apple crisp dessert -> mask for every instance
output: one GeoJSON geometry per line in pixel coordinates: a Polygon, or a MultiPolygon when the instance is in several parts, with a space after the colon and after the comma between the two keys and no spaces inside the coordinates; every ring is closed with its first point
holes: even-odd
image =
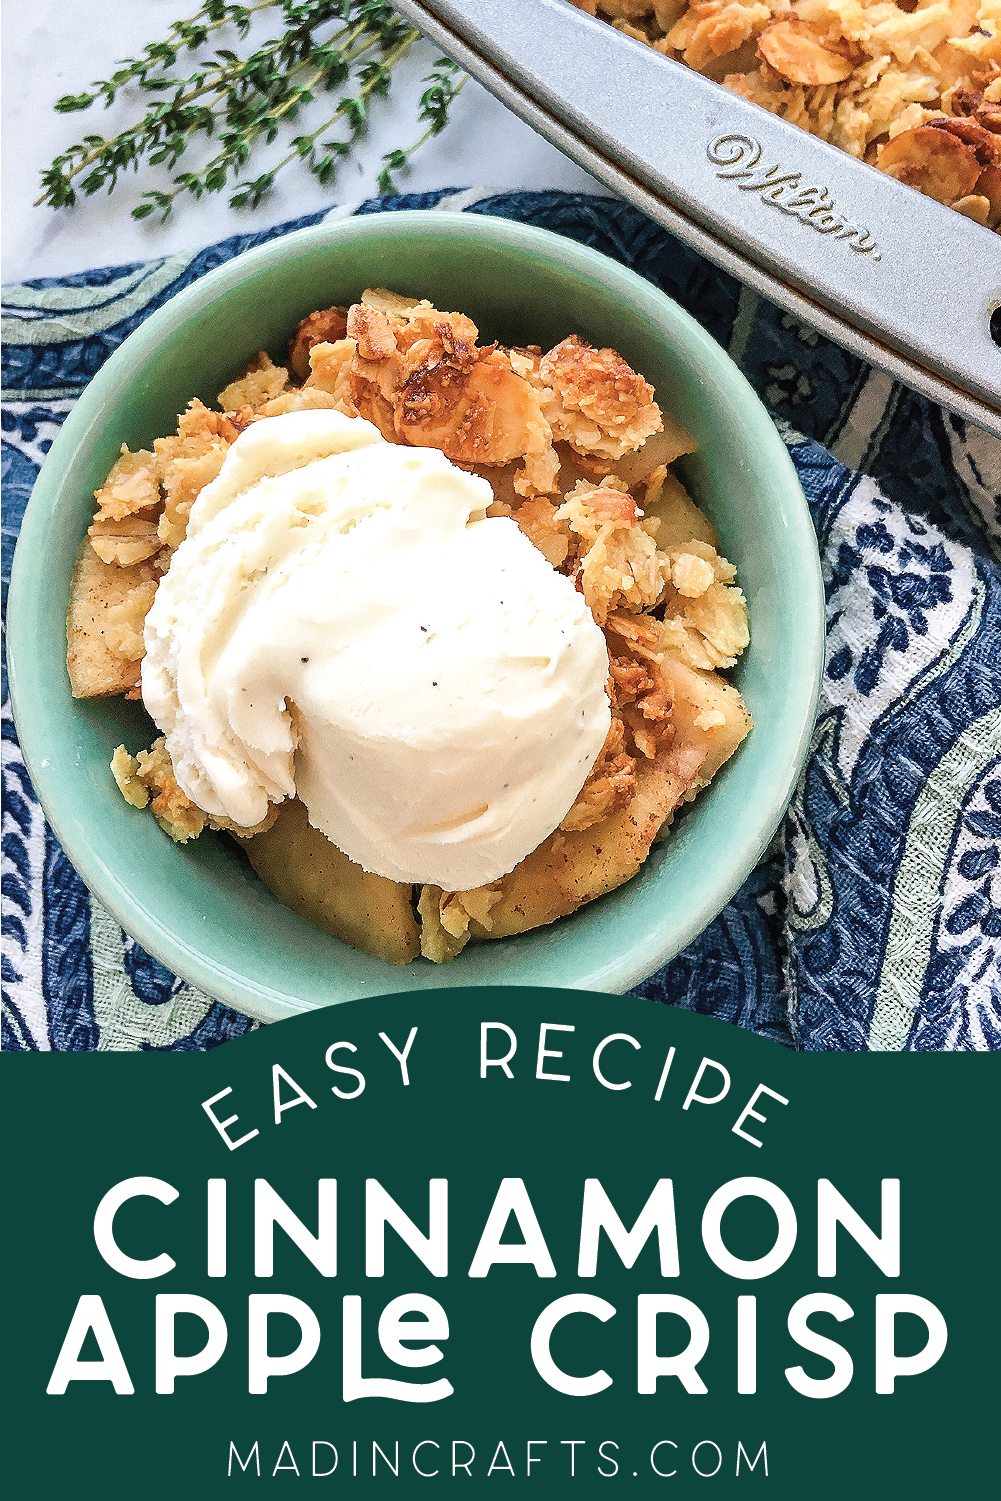
{"type": "Polygon", "coordinates": [[[263,352],[219,395],[217,411],[192,400],[173,435],[156,439],[149,451],[122,452],[96,497],[97,510],[74,566],[67,621],[69,675],[75,697],[140,696],[144,622],[200,491],[218,476],[231,445],[250,425],[293,412],[325,408],[372,421],[389,443],[439,449],[454,465],[487,480],[494,498],[487,515],[510,517],[553,568],[573,581],[607,644],[610,730],[576,800],[554,832],[505,877],[465,892],[403,884],[362,869],[311,824],[298,798],[272,804],[264,821],[249,829],[199,808],[179,785],[163,737],[135,756],[120,745],[110,766],[122,794],[135,808],[149,808],[171,839],[183,842],[213,827],[238,835],[255,871],[285,905],[318,927],[387,962],[452,960],[466,944],[514,935],[555,921],[635,876],[678,808],[702,790],[749,732],[752,719],[737,690],[723,678],[749,642],[746,604],[711,523],[692,501],[671,465],[696,447],[686,429],[657,405],[652,387],[612,348],[595,349],[573,334],[549,350],[481,345],[470,318],[381,290],[369,290],[351,307],[318,310],[297,326],[281,366],[263,352]]]}
{"type": "Polygon", "coordinates": [[[757,104],[995,231],[1001,227],[1001,7],[998,0],[793,0],[613,0],[569,0],[573,4],[757,104]]]}

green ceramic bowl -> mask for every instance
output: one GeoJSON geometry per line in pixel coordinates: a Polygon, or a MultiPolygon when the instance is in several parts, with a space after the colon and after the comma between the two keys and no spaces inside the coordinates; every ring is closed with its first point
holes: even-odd
{"type": "Polygon", "coordinates": [[[642,278],[600,254],[545,231],[501,219],[465,214],[397,212],[319,225],[250,251],[181,292],[130,336],[91,382],[53,444],[31,498],[17,547],[10,590],[8,644],[12,695],[23,752],[40,801],[64,849],[89,887],[134,938],[182,977],[238,1010],[269,1021],[321,1005],[402,990],[485,984],[551,985],[622,993],[683,948],[711,921],[755,865],[783,814],[809,747],[823,655],[822,589],[814,531],[793,466],[762,405],[727,355],[689,316],[642,278]],[[437,967],[421,959],[401,969],[360,954],[297,918],[275,900],[227,838],[212,836],[179,847],[123,801],[107,769],[112,750],[122,740],[133,750],[149,742],[151,729],[140,704],[72,700],[65,667],[65,611],[72,561],[92,512],[92,497],[124,442],[136,449],[173,430],[177,414],[195,394],[209,403],[260,346],[280,358],[295,323],[315,308],[349,302],[370,285],[384,285],[472,315],[485,340],[549,346],[571,332],[616,348],[655,385],[658,399],[696,435],[700,451],[684,465],[686,482],[715,523],[749,602],[752,643],[734,677],[755,716],[754,732],[631,883],[568,918],[529,935],[468,948],[453,964],[437,967]]]}

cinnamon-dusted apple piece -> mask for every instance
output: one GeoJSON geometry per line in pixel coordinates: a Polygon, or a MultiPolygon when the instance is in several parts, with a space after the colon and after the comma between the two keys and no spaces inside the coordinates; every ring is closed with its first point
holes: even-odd
{"type": "Polygon", "coordinates": [[[137,698],[143,652],[142,625],[154,597],[160,574],[149,560],[127,565],[104,562],[94,550],[88,537],[79,548],[73,567],[67,613],[67,669],[74,698],[87,698],[123,695],[137,698]]]}
{"type": "Polygon", "coordinates": [[[245,842],[244,846],[255,871],[283,904],[313,925],[357,949],[392,964],[407,964],[421,952],[418,930],[411,903],[411,887],[362,870],[308,822],[306,807],[296,799],[281,805],[270,829],[245,842]]]}
{"type": "Polygon", "coordinates": [[[138,699],[144,622],[172,550],[183,538],[191,505],[203,486],[215,477],[239,428],[227,415],[210,411],[195,399],[178,419],[177,436],[155,439],[152,452],[123,450],[104,483],[95,493],[98,509],[73,565],[67,615],[67,665],[74,697],[83,698],[123,694],[138,699]]]}

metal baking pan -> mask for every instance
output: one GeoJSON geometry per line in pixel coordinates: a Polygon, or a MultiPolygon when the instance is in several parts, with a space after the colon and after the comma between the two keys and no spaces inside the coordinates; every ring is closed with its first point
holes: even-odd
{"type": "Polygon", "coordinates": [[[990,332],[992,315],[1001,305],[1001,237],[872,168],[561,0],[395,0],[398,8],[460,65],[565,154],[716,264],[852,352],[1001,438],[1001,349],[990,332]]]}

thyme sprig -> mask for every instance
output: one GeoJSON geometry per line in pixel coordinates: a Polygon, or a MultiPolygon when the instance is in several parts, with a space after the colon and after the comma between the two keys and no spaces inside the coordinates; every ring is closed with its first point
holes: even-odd
{"type": "Polygon", "coordinates": [[[418,113],[418,120],[428,122],[428,129],[408,148],[387,153],[382,158],[384,165],[378,177],[379,190],[383,193],[395,193],[397,189],[392,174],[406,167],[415,151],[429,139],[439,134],[447,124],[451,105],[466,83],[469,75],[461,74],[456,64],[443,57],[438,59],[432,72],[423,79],[429,86],[421,96],[418,113]]]}
{"type": "MultiPolygon", "coordinates": [[[[156,212],[165,221],[179,195],[201,196],[233,186],[229,201],[232,207],[257,206],[273,187],[277,173],[297,159],[324,185],[333,181],[340,165],[368,129],[370,99],[388,94],[394,69],[420,37],[384,0],[257,0],[249,5],[207,0],[193,17],[172,24],[165,39],[148,44],[140,57],[124,60],[109,79],[97,81],[84,93],[62,96],[54,107],[61,113],[83,112],[99,102],[109,108],[124,90],[147,98],[143,117],[111,137],[93,131],[58,155],[42,174],[43,191],[37,202],[65,208],[103,188],[112,193],[122,173],[146,163],[173,171],[197,137],[215,137],[219,149],[202,168],[177,172],[172,190],[148,189],[131,215],[141,220],[156,212]],[[273,143],[283,126],[324,93],[340,93],[328,118],[315,129],[292,138],[288,154],[255,178],[243,176],[257,147],[273,143]],[[256,12],[279,10],[284,25],[280,34],[243,57],[230,47],[207,48],[225,26],[245,40],[256,12]],[[331,139],[320,139],[339,126],[343,132],[331,139]]],[[[417,118],[428,127],[410,147],[385,153],[378,186],[383,193],[397,192],[394,177],[425,141],[441,132],[466,78],[449,59],[439,58],[425,81],[417,118]]]]}

